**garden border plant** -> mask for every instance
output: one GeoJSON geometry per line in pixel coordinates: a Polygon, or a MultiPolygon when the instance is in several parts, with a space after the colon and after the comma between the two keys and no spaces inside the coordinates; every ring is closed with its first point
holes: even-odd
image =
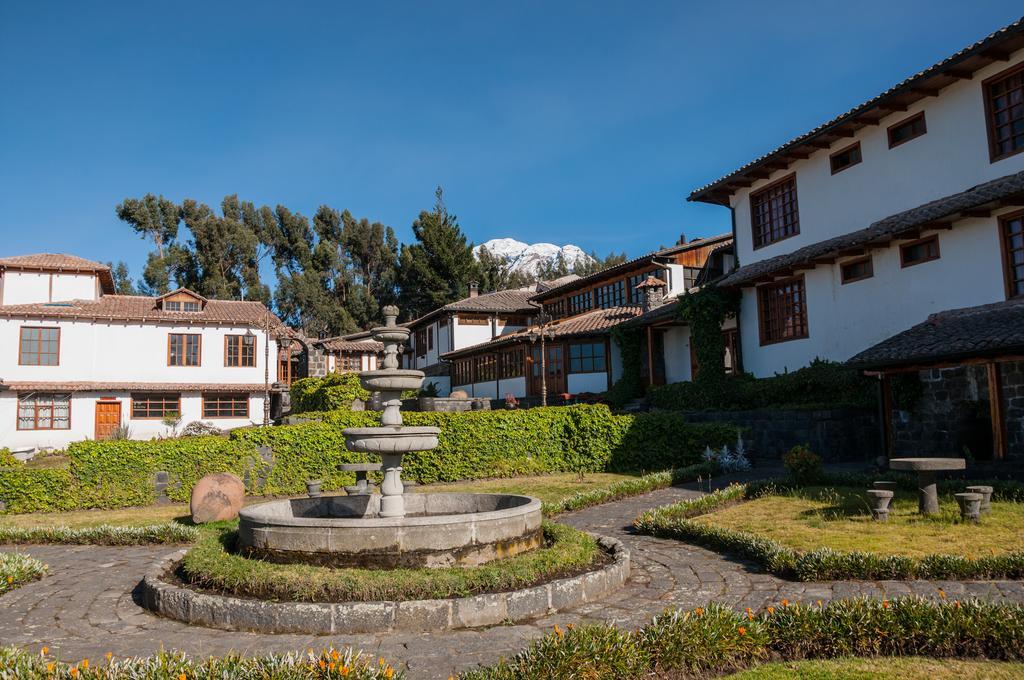
{"type": "Polygon", "coordinates": [[[38,560],[22,553],[0,553],[0,596],[22,585],[42,578],[48,570],[47,566],[38,560]]]}
{"type": "Polygon", "coordinates": [[[197,527],[174,522],[141,526],[125,526],[101,525],[93,527],[71,528],[62,526],[18,527],[0,526],[0,544],[52,544],[116,546],[161,544],[166,545],[190,543],[198,539],[201,531],[197,527]]]}
{"type": "Polygon", "coordinates": [[[567,677],[602,679],[639,678],[655,675],[672,677],[743,669],[762,661],[871,656],[918,656],[940,658],[983,658],[1012,661],[1024,658],[1024,605],[998,604],[973,600],[931,603],[915,596],[886,600],[860,598],[815,605],[790,604],[785,601],[757,612],[738,612],[717,603],[690,611],[668,610],[634,633],[608,624],[558,628],[511,659],[493,666],[460,674],[461,680],[554,680],[567,677]]]}
{"type": "MultiPolygon", "coordinates": [[[[782,577],[805,581],[852,579],[876,580],[891,579],[969,579],[1024,578],[1024,550],[974,558],[948,554],[935,554],[919,558],[899,555],[883,555],[861,551],[842,552],[827,548],[808,551],[798,551],[776,541],[745,532],[692,521],[696,517],[744,500],[749,500],[784,489],[798,488],[791,486],[777,486],[773,480],[761,480],[745,484],[736,484],[702,497],[684,501],[645,512],[635,519],[634,528],[639,532],[658,537],[675,539],[696,544],[758,563],[767,571],[782,577]]],[[[1019,485],[1009,484],[1001,487],[1015,495],[1019,485]]],[[[825,479],[835,478],[850,479],[846,476],[826,476],[825,479]]]]}
{"type": "Polygon", "coordinates": [[[195,546],[186,553],[177,572],[182,581],[193,587],[221,594],[293,602],[369,602],[451,598],[522,589],[560,578],[575,575],[606,562],[607,558],[592,536],[564,525],[544,521],[543,529],[548,545],[537,550],[471,568],[407,569],[380,570],[349,568],[335,568],[297,564],[279,564],[247,559],[233,553],[232,548],[236,535],[234,527],[225,527],[219,532],[205,532],[195,546]]]}

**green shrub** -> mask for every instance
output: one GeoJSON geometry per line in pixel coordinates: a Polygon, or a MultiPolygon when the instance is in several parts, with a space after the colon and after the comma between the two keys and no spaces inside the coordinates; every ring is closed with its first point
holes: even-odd
{"type": "Polygon", "coordinates": [[[768,378],[757,379],[747,373],[707,383],[695,382],[683,382],[651,387],[649,391],[649,401],[657,408],[673,410],[728,410],[833,408],[844,407],[871,408],[876,405],[876,382],[839,363],[816,360],[807,367],[768,378]]]}
{"type": "Polygon", "coordinates": [[[781,603],[758,612],[741,613],[716,603],[689,611],[667,611],[633,634],[608,625],[589,626],[563,631],[558,628],[511,659],[489,667],[461,674],[463,680],[558,680],[570,676],[595,680],[655,677],[689,677],[739,668],[773,657],[791,660],[856,656],[909,656],[983,658],[1014,661],[1024,657],[1024,606],[976,601],[931,603],[915,596],[890,600],[860,598],[834,601],[821,607],[781,603]]]}
{"type": "Polygon", "coordinates": [[[0,544],[48,544],[121,546],[127,545],[177,544],[194,542],[199,536],[199,528],[172,522],[167,523],[144,526],[119,526],[103,525],[82,528],[54,527],[36,527],[28,528],[0,526],[0,544]]]}
{"type": "Polygon", "coordinates": [[[15,458],[10,449],[5,447],[6,448],[0,448],[0,468],[18,467],[24,464],[22,462],[15,458]]]}
{"type": "Polygon", "coordinates": [[[323,377],[302,378],[293,382],[290,389],[292,413],[301,413],[309,411],[327,411],[351,408],[352,402],[357,398],[364,401],[369,399],[370,393],[361,386],[358,373],[347,372],[343,373],[331,373],[323,377]]]}
{"type": "Polygon", "coordinates": [[[822,462],[819,456],[810,450],[809,444],[795,446],[783,456],[783,462],[787,471],[797,485],[810,485],[821,479],[823,472],[822,462]]]}
{"type": "Polygon", "coordinates": [[[257,678],[280,680],[310,680],[322,678],[346,678],[350,680],[401,680],[406,676],[375,656],[347,648],[336,649],[331,647],[322,650],[263,656],[241,656],[232,654],[222,658],[192,658],[182,653],[162,651],[150,657],[113,658],[109,660],[94,659],[91,664],[61,662],[50,656],[11,646],[0,648],[0,675],[21,680],[138,680],[143,678],[150,680],[257,678]]]}
{"type": "Polygon", "coordinates": [[[7,513],[20,513],[65,510],[77,507],[77,483],[68,468],[33,468],[21,467],[0,469],[0,500],[5,501],[7,513]]]}

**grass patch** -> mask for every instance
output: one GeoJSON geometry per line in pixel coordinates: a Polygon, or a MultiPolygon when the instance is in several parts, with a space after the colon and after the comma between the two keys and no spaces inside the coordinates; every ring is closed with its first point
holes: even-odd
{"type": "MultiPolygon", "coordinates": [[[[487,668],[462,673],[461,680],[559,680],[563,678],[586,678],[593,680],[629,678],[691,678],[739,670],[781,658],[790,661],[859,657],[985,658],[998,661],[1020,661],[1024,652],[1024,606],[975,601],[934,604],[913,596],[886,601],[863,598],[835,601],[824,606],[777,605],[758,612],[740,613],[718,603],[688,611],[667,611],[634,633],[605,624],[556,629],[511,659],[487,668]]],[[[777,677],[817,677],[791,674],[777,677]]]]}
{"type": "Polygon", "coordinates": [[[171,522],[167,523],[144,526],[120,526],[102,525],[77,528],[63,527],[10,527],[0,526],[0,544],[58,544],[99,545],[115,546],[157,544],[177,544],[193,542],[198,538],[200,531],[197,527],[171,522]]]}
{"type": "Polygon", "coordinates": [[[74,664],[63,663],[44,653],[32,653],[13,646],[0,648],[0,676],[23,680],[137,680],[141,678],[160,680],[232,678],[262,678],[278,680],[311,680],[317,678],[346,678],[350,680],[401,680],[406,676],[381,659],[349,648],[337,649],[331,648],[303,653],[246,657],[231,655],[221,658],[192,658],[180,653],[162,652],[149,657],[84,659],[74,664]]]}
{"type": "Polygon", "coordinates": [[[155,505],[109,510],[81,510],[56,512],[0,515],[0,528],[14,528],[65,527],[74,529],[104,526],[144,526],[172,522],[190,522],[190,512],[188,504],[171,504],[167,505],[155,505]]]}
{"type": "Polygon", "coordinates": [[[332,602],[427,599],[457,597],[523,588],[580,571],[601,561],[603,557],[593,537],[567,526],[545,522],[543,528],[548,545],[537,550],[470,568],[368,570],[293,564],[276,564],[242,557],[231,552],[237,537],[234,527],[223,527],[220,532],[204,532],[196,546],[188,552],[181,564],[180,573],[186,583],[224,593],[272,600],[332,602]]]}
{"type": "Polygon", "coordinates": [[[27,583],[40,579],[46,573],[47,568],[42,562],[21,553],[0,553],[0,595],[27,583]]]}
{"type": "Polygon", "coordinates": [[[1024,504],[1009,502],[993,502],[991,512],[983,515],[980,524],[962,523],[955,499],[946,496],[940,497],[940,514],[933,516],[920,516],[916,492],[897,491],[892,503],[889,520],[883,523],[872,520],[864,489],[809,487],[782,495],[766,495],[701,516],[694,521],[737,531],[755,534],[799,551],[808,551],[825,548],[841,551],[862,551],[885,555],[920,557],[940,553],[973,557],[1024,550],[1024,532],[1019,531],[1024,522],[1024,504]]]}
{"type": "Polygon", "coordinates": [[[904,680],[949,680],[965,678],[984,678],[988,680],[1007,680],[1024,678],[1024,664],[1015,662],[982,661],[909,657],[905,658],[850,658],[826,660],[768,663],[748,670],[725,676],[728,680],[791,680],[798,677],[807,680],[874,680],[881,677],[900,678],[904,680]]]}
{"type": "Polygon", "coordinates": [[[636,475],[609,473],[587,473],[581,477],[575,473],[559,473],[548,475],[527,476],[426,485],[415,487],[414,491],[418,493],[446,492],[471,493],[506,493],[532,496],[546,503],[559,502],[568,496],[605,487],[617,482],[636,479],[636,475]]]}

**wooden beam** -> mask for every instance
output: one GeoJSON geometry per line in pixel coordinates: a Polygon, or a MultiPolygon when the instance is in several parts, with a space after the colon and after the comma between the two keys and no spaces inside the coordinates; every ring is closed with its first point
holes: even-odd
{"type": "Polygon", "coordinates": [[[962,80],[969,80],[973,79],[973,71],[965,69],[948,69],[942,74],[952,78],[962,80]]]}
{"type": "Polygon", "coordinates": [[[836,257],[822,257],[820,258],[815,258],[814,261],[816,264],[825,265],[831,265],[835,263],[837,259],[836,257]]]}
{"type": "Polygon", "coordinates": [[[891,104],[879,105],[878,109],[883,111],[898,112],[904,112],[908,110],[907,106],[902,104],[890,103],[891,104]]]}
{"type": "Polygon", "coordinates": [[[932,222],[921,225],[921,229],[930,230],[951,230],[953,226],[952,222],[932,222]]]}
{"type": "Polygon", "coordinates": [[[831,143],[826,142],[822,141],[809,141],[804,144],[811,147],[817,149],[827,149],[831,148],[831,143]]]}
{"type": "Polygon", "coordinates": [[[855,130],[851,129],[840,128],[836,128],[829,133],[840,138],[850,138],[855,136],[855,130]]]}
{"type": "Polygon", "coordinates": [[[989,363],[1024,362],[1024,355],[1003,355],[1005,356],[968,358],[955,360],[943,360],[892,367],[881,369],[884,374],[895,374],[913,372],[925,370],[951,368],[960,366],[975,365],[985,365],[989,363]]]}
{"type": "Polygon", "coordinates": [[[1010,60],[1011,53],[1006,51],[994,48],[990,48],[980,53],[979,56],[984,59],[990,60],[990,64],[992,62],[999,61],[1006,62],[1010,60]]]}
{"type": "Polygon", "coordinates": [[[867,253],[864,248],[849,248],[851,249],[846,249],[839,252],[838,256],[842,258],[856,256],[861,256],[867,253]]]}
{"type": "Polygon", "coordinates": [[[785,155],[789,158],[797,160],[804,160],[809,159],[811,154],[807,152],[790,151],[785,155]]]}
{"type": "Polygon", "coordinates": [[[992,215],[992,211],[987,209],[973,209],[971,210],[965,210],[960,212],[960,216],[967,218],[986,218],[992,215]]]}
{"type": "Polygon", "coordinates": [[[991,362],[985,365],[987,372],[993,447],[993,460],[1003,460],[1006,455],[1006,435],[1002,404],[1001,370],[999,364],[991,362]]]}
{"type": "Polygon", "coordinates": [[[856,120],[866,126],[877,126],[880,124],[881,118],[874,119],[872,118],[861,117],[856,120]]]}
{"type": "Polygon", "coordinates": [[[738,179],[736,180],[730,180],[727,184],[727,186],[734,186],[740,188],[747,188],[752,186],[752,182],[748,180],[742,179],[738,179]]]}
{"type": "Polygon", "coordinates": [[[913,87],[909,90],[924,97],[938,97],[940,91],[936,88],[913,87]]]}
{"type": "Polygon", "coordinates": [[[892,425],[893,417],[893,399],[891,378],[888,374],[884,374],[882,378],[882,422],[884,441],[884,453],[887,458],[891,458],[893,454],[893,442],[894,438],[892,425]]]}

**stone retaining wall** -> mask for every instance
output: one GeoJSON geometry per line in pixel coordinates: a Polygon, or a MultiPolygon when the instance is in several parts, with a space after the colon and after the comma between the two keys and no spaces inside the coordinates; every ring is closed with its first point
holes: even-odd
{"type": "Polygon", "coordinates": [[[830,462],[870,460],[881,454],[882,448],[877,413],[869,409],[841,408],[821,410],[787,410],[765,409],[741,411],[697,411],[684,413],[688,422],[711,422],[732,424],[745,430],[744,439],[751,457],[762,460],[777,460],[795,445],[806,444],[824,460],[830,462]]]}
{"type": "Polygon", "coordinates": [[[275,602],[211,594],[167,582],[164,577],[186,552],[178,551],[158,561],[147,571],[142,584],[142,606],[166,617],[194,625],[230,630],[266,633],[339,634],[397,632],[421,632],[500,625],[509,621],[519,622],[599,599],[622,586],[629,576],[630,555],[621,542],[612,538],[598,537],[599,545],[613,557],[612,563],[580,575],[521,590],[459,598],[429,600],[327,603],[275,602]]]}

